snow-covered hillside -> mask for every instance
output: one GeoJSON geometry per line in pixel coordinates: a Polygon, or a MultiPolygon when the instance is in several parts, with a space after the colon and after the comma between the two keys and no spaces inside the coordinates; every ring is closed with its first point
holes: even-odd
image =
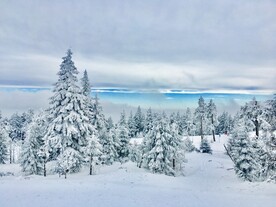
{"type": "MultiPolygon", "coordinates": [[[[153,174],[143,169],[137,168],[135,163],[129,162],[122,165],[119,163],[106,167],[102,167],[96,175],[90,176],[87,168],[82,170],[82,172],[77,174],[70,174],[66,180],[63,177],[59,178],[58,175],[51,175],[45,178],[41,176],[22,176],[19,165],[0,165],[0,172],[12,172],[15,176],[6,176],[0,177],[0,207],[22,207],[27,206],[52,207],[56,206],[60,207],[65,206],[101,206],[105,207],[112,206],[128,207],[135,206],[151,207],[156,206],[160,207],[165,206],[183,206],[187,207],[192,206],[198,207],[202,206],[247,207],[245,206],[256,207],[263,206],[270,207],[275,206],[276,200],[276,185],[272,183],[244,182],[238,179],[234,172],[232,163],[228,156],[224,154],[223,144],[228,137],[222,136],[216,142],[211,144],[213,151],[213,155],[193,152],[185,154],[188,161],[185,166],[185,176],[173,177],[157,174],[153,174]]],[[[200,137],[193,137],[195,145],[199,145],[200,137]]]]}

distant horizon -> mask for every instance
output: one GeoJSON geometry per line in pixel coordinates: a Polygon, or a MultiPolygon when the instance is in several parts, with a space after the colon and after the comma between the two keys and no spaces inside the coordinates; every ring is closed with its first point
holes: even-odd
{"type": "MultiPolygon", "coordinates": [[[[239,110],[240,106],[249,101],[254,97],[258,100],[262,102],[273,98],[274,94],[273,92],[263,91],[208,91],[169,89],[158,89],[154,90],[117,88],[92,87],[91,95],[95,96],[97,94],[106,116],[111,116],[114,120],[118,120],[121,112],[124,110],[126,113],[135,112],[139,105],[144,110],[150,107],[154,110],[160,111],[175,112],[179,111],[184,112],[188,106],[192,110],[196,107],[198,99],[201,95],[207,102],[211,99],[213,99],[217,106],[219,114],[227,110],[230,114],[234,114],[239,110]]],[[[20,113],[32,108],[36,110],[48,108],[47,107],[49,103],[49,98],[52,94],[52,87],[16,86],[0,86],[0,109],[4,116],[9,116],[13,113],[18,112],[20,113]]]]}

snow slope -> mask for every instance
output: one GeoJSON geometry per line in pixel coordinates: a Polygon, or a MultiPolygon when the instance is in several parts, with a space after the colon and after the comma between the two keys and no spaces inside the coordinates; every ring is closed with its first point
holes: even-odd
{"type": "MultiPolygon", "coordinates": [[[[247,207],[245,206],[256,207],[262,206],[271,207],[276,205],[276,185],[271,183],[255,183],[243,182],[236,177],[233,170],[231,161],[224,153],[223,147],[226,137],[222,136],[216,143],[212,143],[213,155],[196,153],[185,154],[188,160],[185,171],[186,176],[172,177],[156,174],[152,174],[143,169],[137,168],[135,164],[130,162],[122,165],[118,163],[107,167],[102,167],[97,175],[91,176],[88,175],[88,169],[84,169],[81,173],[69,175],[67,180],[57,175],[51,175],[45,178],[38,176],[21,176],[19,165],[0,165],[0,172],[13,172],[16,176],[10,176],[0,177],[0,207],[22,207],[27,206],[52,207],[57,206],[61,207],[80,206],[107,207],[112,206],[129,207],[136,206],[151,207],[155,206],[159,207],[168,206],[199,207],[203,206],[214,207],[220,206],[227,207],[247,207]]],[[[200,137],[192,137],[197,146],[199,143],[200,137]]]]}

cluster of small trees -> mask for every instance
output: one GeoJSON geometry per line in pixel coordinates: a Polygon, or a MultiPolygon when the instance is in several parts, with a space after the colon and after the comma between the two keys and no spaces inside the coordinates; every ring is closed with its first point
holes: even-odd
{"type": "Polygon", "coordinates": [[[270,112],[275,112],[275,108],[276,97],[263,106],[254,98],[253,100],[243,106],[237,115],[235,116],[234,127],[226,149],[228,154],[234,163],[236,174],[241,178],[248,181],[262,181],[267,180],[276,181],[276,140],[274,132],[275,128],[275,114],[270,112]],[[253,130],[255,132],[254,136],[250,136],[253,130]],[[261,130],[263,134],[259,134],[261,130]]]}

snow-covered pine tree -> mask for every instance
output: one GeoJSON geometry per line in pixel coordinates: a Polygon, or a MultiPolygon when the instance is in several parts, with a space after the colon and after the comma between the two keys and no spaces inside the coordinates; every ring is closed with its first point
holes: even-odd
{"type": "Polygon", "coordinates": [[[143,133],[144,127],[144,119],[145,119],[144,115],[141,110],[140,106],[138,106],[136,113],[133,118],[134,118],[135,126],[135,136],[138,136],[142,131],[143,133]]]}
{"type": "Polygon", "coordinates": [[[0,164],[5,164],[7,162],[8,158],[8,142],[7,144],[8,139],[8,135],[5,129],[2,125],[1,123],[0,125],[0,164]]]}
{"type": "Polygon", "coordinates": [[[86,97],[90,97],[91,93],[91,87],[90,82],[88,76],[87,70],[85,70],[82,79],[81,77],[82,92],[86,97]]]}
{"type": "Polygon", "coordinates": [[[135,137],[136,129],[135,123],[132,112],[131,110],[130,113],[128,120],[128,125],[129,135],[131,138],[135,137]]]}
{"type": "Polygon", "coordinates": [[[139,144],[138,146],[137,142],[133,141],[135,142],[132,144],[130,144],[129,157],[129,159],[133,162],[137,163],[138,168],[139,166],[139,164],[141,163],[139,163],[141,159],[141,154],[139,144]]]}
{"type": "Polygon", "coordinates": [[[64,175],[66,180],[68,172],[69,173],[75,173],[80,171],[82,165],[83,159],[83,157],[81,153],[71,147],[66,147],[64,151],[58,156],[57,161],[57,165],[58,171],[59,173],[64,175]]]}
{"type": "Polygon", "coordinates": [[[258,166],[255,160],[255,156],[253,147],[248,136],[248,133],[246,129],[246,122],[243,117],[236,122],[236,123],[233,130],[231,148],[231,156],[233,160],[235,167],[235,171],[238,176],[239,177],[243,179],[251,182],[257,180],[258,178],[259,171],[258,166]]]}
{"type": "Polygon", "coordinates": [[[241,115],[242,117],[246,117],[247,120],[251,122],[250,124],[254,127],[252,127],[255,131],[256,136],[258,139],[259,135],[259,131],[264,128],[263,127],[267,130],[269,124],[266,121],[265,113],[264,112],[264,107],[259,103],[261,102],[257,101],[255,97],[250,102],[245,104],[245,106],[241,107],[241,115]]]}
{"type": "Polygon", "coordinates": [[[43,139],[46,132],[46,129],[47,125],[45,116],[42,111],[40,113],[35,115],[32,122],[30,123],[26,133],[26,138],[22,147],[22,149],[20,159],[20,164],[22,168],[22,171],[27,175],[34,174],[38,175],[42,175],[44,170],[44,166],[43,159],[40,155],[40,150],[45,147],[44,145],[44,141],[43,139]]]}
{"type": "Polygon", "coordinates": [[[267,178],[268,162],[268,154],[265,147],[265,143],[262,140],[258,139],[254,139],[250,142],[252,142],[252,144],[254,155],[255,160],[258,166],[258,172],[257,176],[259,181],[262,181],[266,179],[267,178]]]}
{"type": "Polygon", "coordinates": [[[201,140],[200,147],[200,151],[203,153],[207,153],[212,154],[212,150],[209,142],[207,139],[208,138],[204,138],[201,140]]]}
{"type": "Polygon", "coordinates": [[[189,136],[188,137],[184,139],[184,148],[185,152],[191,152],[195,150],[195,147],[192,140],[191,140],[189,136]]]}
{"type": "Polygon", "coordinates": [[[117,144],[115,129],[113,128],[108,131],[105,128],[101,134],[101,136],[100,140],[102,141],[103,153],[100,159],[102,163],[102,164],[111,165],[118,159],[117,149],[118,147],[118,142],[117,144]]]}
{"type": "Polygon", "coordinates": [[[158,117],[157,118],[154,123],[153,128],[148,134],[147,138],[145,141],[145,147],[146,151],[143,156],[144,158],[144,166],[154,173],[163,173],[167,175],[176,175],[176,173],[181,167],[176,166],[183,166],[182,164],[184,156],[183,144],[178,133],[177,125],[173,124],[170,128],[170,126],[167,119],[165,114],[163,112],[163,115],[158,117]]]}
{"type": "Polygon", "coordinates": [[[152,110],[153,109],[149,108],[146,113],[146,115],[144,125],[144,135],[145,135],[152,129],[153,123],[153,117],[152,110]]]}
{"type": "Polygon", "coordinates": [[[85,70],[82,78],[81,79],[81,84],[82,88],[81,89],[84,96],[85,101],[84,102],[86,105],[87,115],[89,119],[90,123],[94,123],[95,113],[94,105],[93,100],[91,96],[91,87],[87,71],[85,70]]]}
{"type": "Polygon", "coordinates": [[[23,141],[26,137],[26,133],[28,129],[30,123],[31,123],[34,116],[34,110],[30,109],[28,110],[26,111],[28,112],[23,112],[22,114],[22,118],[23,122],[22,129],[23,134],[22,137],[23,135],[22,139],[23,141]]]}
{"type": "Polygon", "coordinates": [[[276,95],[275,93],[273,99],[267,101],[265,107],[265,112],[266,120],[270,125],[271,127],[271,131],[275,131],[276,129],[276,95]]]}
{"type": "Polygon", "coordinates": [[[216,128],[216,133],[219,134],[229,134],[232,128],[232,119],[231,115],[227,112],[224,111],[221,115],[218,116],[218,126],[216,128]]]}
{"type": "Polygon", "coordinates": [[[267,166],[268,166],[267,170],[268,180],[276,183],[276,139],[275,135],[271,135],[269,140],[268,140],[266,144],[267,146],[268,157],[267,162],[267,166]]]}
{"type": "Polygon", "coordinates": [[[169,135],[169,139],[167,139],[168,146],[166,154],[167,154],[169,162],[167,165],[166,169],[165,174],[170,175],[176,176],[178,172],[183,173],[184,164],[185,158],[185,146],[181,136],[179,134],[179,126],[177,121],[174,123],[170,124],[169,129],[168,127],[167,132],[169,135]]]}
{"type": "Polygon", "coordinates": [[[129,142],[130,140],[128,128],[127,126],[125,113],[124,110],[121,114],[120,120],[119,121],[118,126],[116,130],[116,134],[118,142],[118,146],[117,151],[120,162],[124,162],[127,161],[129,153],[129,142]]]}
{"type": "Polygon", "coordinates": [[[109,117],[107,120],[107,128],[106,126],[107,131],[108,131],[114,127],[113,121],[112,117],[109,117]]]}
{"type": "Polygon", "coordinates": [[[149,134],[148,140],[149,138],[151,141],[151,146],[148,146],[149,150],[146,154],[146,166],[151,172],[156,173],[164,173],[166,164],[168,163],[167,157],[165,157],[165,151],[168,146],[166,140],[164,139],[169,137],[164,136],[163,133],[164,125],[163,127],[164,120],[163,122],[161,117],[157,119],[153,128],[149,134]]]}
{"type": "MultiPolygon", "coordinates": [[[[83,95],[85,96],[87,108],[88,113],[87,114],[90,123],[96,123],[96,124],[93,129],[92,134],[89,134],[91,135],[87,137],[87,144],[84,148],[84,155],[85,159],[89,164],[89,173],[90,175],[95,174],[95,166],[100,164],[100,158],[102,154],[102,147],[98,140],[99,133],[97,129],[103,129],[97,123],[99,122],[95,122],[95,120],[98,116],[97,115],[98,112],[94,110],[97,109],[102,109],[98,106],[95,106],[91,97],[91,87],[87,71],[85,69],[83,76],[81,80],[82,90],[83,95]]],[[[112,121],[111,116],[110,119],[112,125],[112,121]]],[[[97,101],[96,99],[95,102],[97,101]]]]}
{"type": "Polygon", "coordinates": [[[88,143],[84,150],[84,152],[86,159],[89,163],[89,175],[91,175],[95,174],[95,166],[100,164],[100,157],[102,154],[102,147],[99,143],[96,132],[95,134],[94,132],[88,139],[88,143]]]}
{"type": "Polygon", "coordinates": [[[72,53],[69,49],[60,66],[60,70],[58,73],[58,80],[54,86],[53,95],[50,99],[50,108],[48,109],[49,115],[49,125],[45,136],[46,144],[52,159],[56,159],[58,156],[59,163],[59,167],[67,167],[62,171],[67,172],[77,172],[81,167],[83,159],[81,151],[82,147],[86,146],[88,138],[92,135],[94,129],[89,120],[86,99],[77,83],[78,82],[77,77],[78,71],[72,60],[72,53]],[[68,164],[68,160],[75,162],[68,164]],[[63,161],[67,163],[60,163],[63,161]]]}
{"type": "Polygon", "coordinates": [[[104,115],[103,112],[102,106],[100,104],[99,99],[97,94],[96,94],[94,99],[93,100],[93,116],[91,121],[93,125],[100,134],[101,132],[101,131],[105,130],[107,126],[107,123],[104,115]]]}
{"type": "Polygon", "coordinates": [[[195,110],[194,116],[195,120],[195,122],[197,129],[198,132],[201,137],[202,140],[207,132],[208,121],[207,116],[207,107],[204,100],[202,96],[201,96],[198,101],[198,106],[195,110]]]}
{"type": "Polygon", "coordinates": [[[210,123],[209,126],[210,129],[212,133],[214,143],[216,141],[215,136],[215,130],[218,124],[217,117],[217,111],[216,106],[212,99],[211,99],[208,104],[207,109],[207,114],[208,122],[210,123]]]}
{"type": "Polygon", "coordinates": [[[17,113],[13,113],[9,120],[9,126],[10,124],[9,131],[9,135],[13,141],[23,140],[24,138],[23,125],[24,127],[24,121],[23,117],[19,114],[17,113]]]}
{"type": "Polygon", "coordinates": [[[185,135],[189,136],[187,137],[194,135],[195,133],[195,125],[193,121],[193,116],[191,111],[190,108],[187,108],[185,114],[185,116],[183,118],[183,122],[185,135]]]}

